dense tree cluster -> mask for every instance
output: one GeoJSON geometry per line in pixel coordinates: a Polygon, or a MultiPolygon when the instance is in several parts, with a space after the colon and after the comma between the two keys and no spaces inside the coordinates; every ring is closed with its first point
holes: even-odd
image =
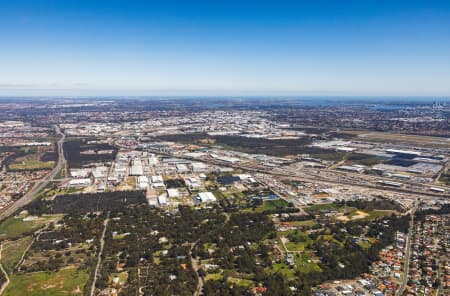
{"type": "Polygon", "coordinates": [[[186,185],[184,180],[182,179],[169,179],[164,181],[166,186],[166,188],[184,188],[186,185]]]}
{"type": "Polygon", "coordinates": [[[64,150],[64,156],[68,163],[70,168],[77,168],[82,167],[82,165],[86,163],[99,162],[108,162],[114,160],[117,154],[118,150],[117,148],[108,144],[87,144],[85,139],[77,139],[64,142],[63,146],[64,150]],[[101,150],[112,150],[112,153],[104,153],[98,154],[96,153],[101,150]],[[86,151],[91,150],[95,152],[91,154],[80,153],[83,151],[86,151]]]}
{"type": "Polygon", "coordinates": [[[141,191],[115,191],[111,192],[104,192],[80,194],[61,195],[56,197],[51,201],[43,199],[37,200],[24,207],[33,215],[50,214],[63,213],[76,214],[120,209],[124,207],[137,206],[135,205],[147,204],[145,194],[141,191]]]}
{"type": "Polygon", "coordinates": [[[364,199],[356,200],[349,200],[345,201],[345,200],[335,203],[339,206],[347,206],[354,207],[360,210],[392,210],[396,211],[401,212],[404,210],[402,206],[397,202],[393,200],[382,198],[374,198],[371,200],[362,200],[364,199]]]}
{"type": "Polygon", "coordinates": [[[215,144],[233,148],[235,150],[247,153],[256,154],[264,154],[276,156],[293,155],[302,153],[308,144],[312,143],[312,138],[308,137],[303,137],[296,139],[276,139],[254,138],[226,135],[219,135],[211,136],[205,133],[193,133],[191,134],[182,134],[158,136],[158,140],[186,143],[195,143],[204,145],[209,142],[215,144]]]}

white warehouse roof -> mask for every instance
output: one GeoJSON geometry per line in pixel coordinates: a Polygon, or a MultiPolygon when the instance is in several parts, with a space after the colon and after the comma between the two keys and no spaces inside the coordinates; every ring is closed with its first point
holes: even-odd
{"type": "Polygon", "coordinates": [[[216,202],[217,198],[215,197],[213,193],[209,192],[199,192],[198,195],[197,199],[202,202],[208,203],[209,202],[216,202]]]}

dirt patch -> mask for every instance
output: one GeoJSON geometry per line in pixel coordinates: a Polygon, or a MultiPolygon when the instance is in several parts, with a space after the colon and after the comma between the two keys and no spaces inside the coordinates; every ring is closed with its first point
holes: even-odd
{"type": "Polygon", "coordinates": [[[321,192],[319,193],[315,193],[310,196],[313,198],[325,198],[332,197],[332,194],[325,192],[321,192]]]}
{"type": "Polygon", "coordinates": [[[346,222],[350,220],[348,216],[342,215],[340,217],[339,215],[336,219],[341,221],[346,222]]]}
{"type": "Polygon", "coordinates": [[[54,285],[44,285],[43,284],[42,289],[46,289],[44,290],[49,289],[56,287],[56,285],[52,284],[54,285]]]}
{"type": "Polygon", "coordinates": [[[355,214],[352,218],[352,220],[362,219],[368,217],[369,215],[368,213],[358,210],[357,212],[356,210],[356,216],[355,214]]]}

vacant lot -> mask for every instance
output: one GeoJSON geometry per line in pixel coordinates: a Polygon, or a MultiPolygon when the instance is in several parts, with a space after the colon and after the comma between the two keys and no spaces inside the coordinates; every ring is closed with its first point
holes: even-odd
{"type": "Polygon", "coordinates": [[[9,165],[9,169],[17,171],[22,170],[36,170],[49,169],[53,168],[55,162],[54,161],[50,161],[30,160],[25,160],[21,161],[18,161],[13,163],[9,165]]]}
{"type": "Polygon", "coordinates": [[[73,267],[69,267],[56,272],[40,272],[12,275],[10,278],[10,284],[4,292],[3,295],[8,296],[15,296],[19,295],[36,296],[47,295],[45,296],[68,295],[82,295],[83,288],[88,278],[86,271],[78,270],[73,267]]]}
{"type": "Polygon", "coordinates": [[[30,235],[21,239],[14,241],[4,243],[3,248],[2,254],[2,258],[1,262],[5,269],[8,274],[11,274],[23,254],[28,247],[31,243],[33,239],[30,235]]]}
{"type": "Polygon", "coordinates": [[[374,210],[370,209],[364,210],[360,210],[355,207],[351,206],[346,206],[333,203],[328,203],[326,204],[317,204],[304,208],[308,212],[314,214],[323,211],[334,211],[338,212],[336,216],[336,219],[343,222],[347,222],[353,220],[371,220],[375,219],[379,217],[392,215],[396,211],[390,210],[374,210]]]}
{"type": "Polygon", "coordinates": [[[267,200],[263,201],[263,203],[255,208],[248,208],[243,210],[243,212],[256,212],[260,213],[268,211],[272,211],[281,210],[286,208],[290,205],[285,200],[281,199],[277,199],[275,200],[267,200]]]}
{"type": "Polygon", "coordinates": [[[340,206],[333,203],[327,203],[325,204],[316,204],[303,208],[308,212],[314,213],[317,212],[327,210],[338,210],[340,206]]]}
{"type": "Polygon", "coordinates": [[[91,162],[106,162],[114,160],[116,156],[117,152],[117,148],[105,143],[101,144],[87,144],[87,139],[72,139],[64,142],[64,154],[70,168],[80,168],[83,164],[91,162]]]}
{"type": "Polygon", "coordinates": [[[58,220],[63,216],[59,215],[45,215],[47,216],[33,217],[30,216],[26,217],[22,216],[18,217],[11,217],[6,220],[0,224],[0,240],[7,239],[13,239],[19,237],[24,234],[30,233],[40,228],[46,224],[58,220]]]}

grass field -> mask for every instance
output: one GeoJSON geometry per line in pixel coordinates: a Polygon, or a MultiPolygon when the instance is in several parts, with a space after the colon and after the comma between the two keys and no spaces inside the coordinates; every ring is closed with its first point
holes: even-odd
{"type": "Polygon", "coordinates": [[[303,273],[307,273],[315,271],[321,272],[322,270],[317,263],[313,261],[311,256],[308,252],[304,252],[302,253],[298,253],[294,254],[294,258],[296,262],[297,270],[298,270],[303,273]]]}
{"type": "Polygon", "coordinates": [[[380,217],[393,215],[391,214],[395,213],[395,211],[385,210],[372,210],[367,212],[368,214],[368,216],[364,219],[369,220],[371,220],[380,217]]]}
{"type": "Polygon", "coordinates": [[[24,221],[24,216],[18,217],[11,217],[4,221],[0,225],[0,240],[9,239],[13,239],[19,237],[24,234],[32,232],[44,226],[45,224],[56,221],[62,218],[62,215],[50,215],[46,216],[36,217],[32,220],[24,221]]]}
{"type": "Polygon", "coordinates": [[[232,277],[228,277],[228,282],[233,283],[239,286],[245,287],[249,287],[254,284],[254,281],[246,279],[236,278],[232,277]]]}
{"type": "MultiPolygon", "coordinates": [[[[295,272],[298,271],[302,273],[318,272],[322,271],[319,265],[313,259],[313,255],[310,249],[306,249],[307,245],[313,242],[308,238],[304,237],[306,241],[304,242],[287,242],[286,244],[287,248],[291,253],[294,258],[295,262],[295,266],[290,266],[287,262],[283,261],[278,263],[274,263],[270,269],[270,272],[275,273],[279,273],[286,277],[291,279],[295,278],[295,272]]],[[[292,231],[286,231],[277,233],[278,238],[280,247],[281,247],[281,242],[280,237],[295,233],[292,231]]],[[[301,231],[298,235],[305,236],[301,231]]]]}
{"type": "Polygon", "coordinates": [[[271,269],[273,273],[279,273],[283,275],[285,277],[289,279],[291,279],[295,277],[295,270],[288,265],[287,263],[283,262],[279,263],[275,263],[272,265],[272,269],[271,269]]]}
{"type": "Polygon", "coordinates": [[[293,221],[289,222],[291,225],[296,227],[307,226],[311,227],[317,224],[317,222],[313,220],[307,220],[303,221],[293,221]]]}
{"type": "Polygon", "coordinates": [[[8,242],[3,245],[2,258],[1,262],[5,269],[8,274],[11,274],[19,261],[21,257],[32,241],[33,239],[30,235],[21,239],[14,241],[8,242]]]}
{"type": "Polygon", "coordinates": [[[88,273],[85,271],[79,271],[73,267],[69,267],[56,272],[39,272],[13,275],[9,278],[11,282],[3,294],[5,296],[15,296],[19,295],[36,296],[46,295],[47,296],[72,295],[82,295],[83,288],[88,278],[88,273]]]}
{"type": "Polygon", "coordinates": [[[292,242],[290,241],[286,243],[286,247],[288,250],[289,251],[296,251],[294,252],[304,251],[304,250],[308,243],[302,242],[292,242]]]}
{"type": "Polygon", "coordinates": [[[364,249],[366,249],[366,250],[370,248],[371,244],[370,242],[359,242],[358,245],[364,249]]]}
{"type": "Polygon", "coordinates": [[[344,243],[334,238],[333,235],[329,234],[323,234],[325,235],[321,235],[320,234],[319,239],[321,239],[329,241],[333,241],[333,242],[338,244],[342,246],[344,245],[344,243]]]}
{"type": "Polygon", "coordinates": [[[116,278],[117,278],[117,283],[121,284],[119,285],[123,285],[127,282],[128,278],[128,272],[123,272],[119,273],[112,273],[110,277],[112,281],[113,280],[116,278]]]}
{"type": "Polygon", "coordinates": [[[15,162],[9,165],[9,169],[14,170],[29,170],[48,169],[52,169],[55,163],[56,162],[50,161],[30,160],[24,160],[19,162],[15,162]]]}
{"type": "Polygon", "coordinates": [[[220,200],[220,199],[224,199],[228,197],[227,196],[219,190],[215,190],[212,192],[216,198],[220,200]]]}
{"type": "Polygon", "coordinates": [[[281,199],[278,199],[274,200],[267,200],[263,201],[263,204],[258,206],[254,210],[250,208],[251,209],[246,209],[243,211],[252,212],[262,212],[266,211],[275,210],[278,208],[285,208],[289,205],[288,204],[285,200],[281,199]]]}
{"type": "Polygon", "coordinates": [[[281,231],[277,232],[277,238],[279,246],[282,247],[282,238],[284,238],[287,251],[291,251],[298,252],[304,251],[306,247],[312,243],[312,241],[308,236],[306,233],[299,231],[292,230],[288,230],[286,231],[281,231]]]}
{"type": "Polygon", "coordinates": [[[290,251],[304,251],[307,246],[313,242],[309,239],[305,239],[307,240],[303,242],[298,242],[290,241],[286,243],[286,248],[290,251]]]}
{"type": "Polygon", "coordinates": [[[327,203],[323,204],[316,204],[309,206],[303,209],[307,210],[305,211],[316,212],[324,210],[338,210],[339,208],[340,207],[335,204],[331,203],[327,203]]]}
{"type": "Polygon", "coordinates": [[[223,275],[219,273],[210,273],[205,276],[205,281],[212,280],[218,280],[218,281],[223,279],[223,275]]]}
{"type": "Polygon", "coordinates": [[[239,200],[244,199],[246,198],[245,194],[235,188],[231,188],[233,189],[228,190],[225,192],[223,192],[219,190],[213,190],[212,193],[219,199],[226,199],[224,198],[231,199],[235,199],[239,200]]]}
{"type": "Polygon", "coordinates": [[[38,196],[42,198],[46,198],[55,196],[56,195],[62,195],[80,192],[81,190],[80,188],[72,187],[65,188],[63,187],[59,188],[55,188],[55,183],[53,182],[49,182],[45,187],[38,192],[38,196]]]}

